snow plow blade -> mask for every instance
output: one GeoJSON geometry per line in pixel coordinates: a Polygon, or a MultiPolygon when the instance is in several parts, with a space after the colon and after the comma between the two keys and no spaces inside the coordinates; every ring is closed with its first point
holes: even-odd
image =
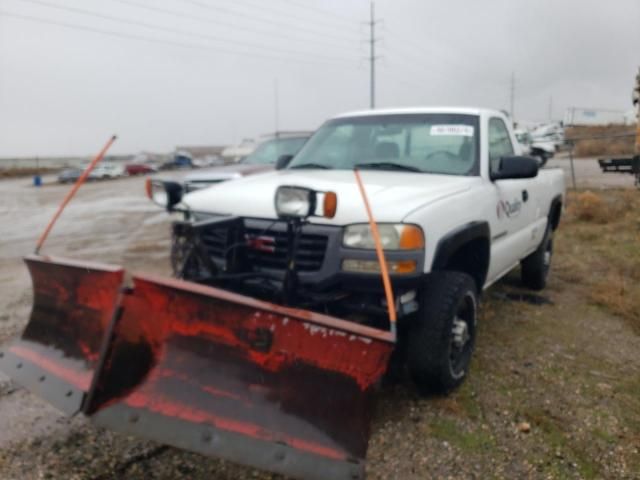
{"type": "Polygon", "coordinates": [[[374,383],[384,374],[393,345],[387,333],[305,311],[286,308],[224,291],[177,280],[139,276],[134,278],[133,291],[123,297],[122,311],[91,402],[87,411],[99,425],[213,456],[299,478],[363,479],[374,383]],[[123,378],[132,388],[123,388],[123,378]]]}
{"type": "MultiPolygon", "coordinates": [[[[301,479],[363,479],[374,387],[383,374],[394,346],[393,334],[307,311],[284,307],[186,281],[134,274],[132,288],[98,295],[105,308],[87,307],[83,296],[57,290],[85,288],[85,275],[97,275],[97,270],[71,270],[66,265],[29,260],[36,292],[34,314],[18,345],[25,341],[54,365],[62,359],[76,363],[84,381],[78,387],[83,394],[82,412],[100,426],[208,455],[301,479]],[[33,343],[33,323],[43,330],[49,324],[57,327],[33,343]],[[97,335],[84,357],[78,357],[88,335],[97,335]],[[45,319],[35,313],[54,303],[57,310],[45,319]],[[46,285],[42,276],[48,268],[50,275],[68,272],[46,285]],[[54,302],[49,298],[54,292],[67,300],[54,302]],[[111,308],[105,307],[108,299],[113,301],[111,308]],[[84,330],[87,321],[95,324],[84,330]]],[[[102,282],[122,273],[121,269],[101,270],[102,282]]],[[[50,401],[51,397],[25,383],[34,391],[50,401]]]]}
{"type": "Polygon", "coordinates": [[[119,267],[34,256],[25,259],[32,278],[34,297],[30,320],[21,337],[7,347],[0,349],[0,369],[18,383],[30,390],[67,414],[72,415],[81,410],[84,399],[89,390],[97,366],[101,345],[113,316],[125,272],[119,267]]]}

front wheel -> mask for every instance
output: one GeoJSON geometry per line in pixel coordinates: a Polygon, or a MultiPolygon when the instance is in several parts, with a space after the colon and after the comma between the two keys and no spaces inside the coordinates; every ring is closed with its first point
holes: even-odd
{"type": "Polygon", "coordinates": [[[440,393],[448,393],[462,383],[467,374],[475,343],[477,312],[477,294],[476,285],[472,277],[465,273],[457,272],[433,272],[428,277],[422,289],[420,309],[417,314],[408,339],[408,365],[411,376],[420,394],[440,393]]]}

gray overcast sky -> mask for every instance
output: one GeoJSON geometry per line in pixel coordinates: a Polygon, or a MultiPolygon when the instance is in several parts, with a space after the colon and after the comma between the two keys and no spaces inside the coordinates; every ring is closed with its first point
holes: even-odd
{"type": "MultiPolygon", "coordinates": [[[[369,2],[361,0],[0,0],[0,156],[74,155],[95,153],[112,132],[120,136],[113,153],[133,153],[141,150],[170,151],[175,145],[232,143],[275,130],[274,85],[277,79],[279,95],[279,125],[281,129],[314,129],[332,114],[369,107],[369,87],[367,29],[369,2]]],[[[442,105],[475,105],[508,109],[510,72],[516,75],[515,117],[519,120],[547,120],[549,97],[553,97],[553,116],[560,120],[569,105],[629,110],[632,82],[640,61],[640,0],[461,0],[445,2],[432,0],[378,0],[375,15],[380,19],[377,106],[442,105]]]]}

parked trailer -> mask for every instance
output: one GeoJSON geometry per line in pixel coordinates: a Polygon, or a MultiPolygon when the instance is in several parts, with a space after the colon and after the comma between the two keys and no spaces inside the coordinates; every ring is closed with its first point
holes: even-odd
{"type": "Polygon", "coordinates": [[[640,188],[640,155],[634,157],[603,159],[598,160],[599,165],[603,172],[604,173],[627,173],[635,175],[635,185],[640,188]]]}

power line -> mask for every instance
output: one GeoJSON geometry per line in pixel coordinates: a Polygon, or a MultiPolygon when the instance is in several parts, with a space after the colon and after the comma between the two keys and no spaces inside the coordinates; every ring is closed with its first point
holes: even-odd
{"type": "MultiPolygon", "coordinates": [[[[202,38],[215,41],[244,47],[255,48],[297,55],[308,55],[308,52],[273,47],[269,47],[259,44],[247,42],[232,40],[222,37],[163,26],[155,24],[126,19],[121,17],[103,14],[84,9],[53,4],[42,0],[18,0],[23,2],[40,5],[49,8],[56,9],[107,20],[115,22],[137,26],[159,31],[188,36],[202,38]]],[[[318,58],[335,61],[350,61],[350,59],[320,55],[318,58]]]]}
{"type": "MultiPolygon", "coordinates": [[[[258,18],[245,12],[239,12],[225,7],[209,5],[198,0],[181,0],[184,2],[199,6],[200,7],[209,10],[229,15],[233,15],[246,18],[252,21],[260,23],[266,23],[270,25],[274,25],[274,20],[258,18]]],[[[328,33],[322,30],[312,29],[308,25],[302,26],[287,24],[281,24],[284,28],[300,30],[307,32],[314,32],[317,34],[325,35],[328,33]]],[[[353,38],[342,37],[348,41],[353,41],[353,38]]]]}
{"type": "MultiPolygon", "coordinates": [[[[433,86],[429,86],[425,81],[421,80],[425,72],[408,76],[401,74],[402,67],[408,67],[411,65],[400,65],[386,61],[383,64],[385,75],[391,75],[395,78],[393,82],[388,82],[389,84],[397,87],[398,84],[402,84],[408,87],[412,87],[429,94],[433,98],[440,96],[442,93],[433,86]],[[392,65],[399,65],[396,69],[392,65]]],[[[482,94],[487,99],[484,104],[491,105],[497,105],[499,96],[497,90],[493,92],[484,91],[481,86],[475,93],[482,94]]],[[[452,77],[436,70],[433,72],[439,74],[441,78],[451,80],[452,77]]],[[[500,95],[501,100],[504,97],[500,95]]]]}
{"type": "Polygon", "coordinates": [[[303,5],[297,1],[291,0],[287,0],[288,3],[291,3],[301,8],[318,13],[320,13],[345,22],[352,23],[356,20],[340,15],[334,13],[326,10],[310,6],[311,5],[303,5]]]}
{"type": "MultiPolygon", "coordinates": [[[[431,72],[426,70],[422,71],[418,71],[414,65],[408,64],[402,64],[393,59],[389,60],[388,55],[385,61],[387,61],[390,67],[396,66],[398,67],[392,70],[395,74],[396,73],[400,74],[399,70],[405,69],[409,74],[408,78],[412,80],[418,80],[426,76],[431,77],[431,72]]],[[[442,73],[438,71],[433,71],[443,79],[450,79],[451,77],[442,73]]]]}
{"type": "Polygon", "coordinates": [[[100,34],[113,37],[120,38],[140,40],[150,43],[164,44],[189,49],[212,51],[218,53],[273,60],[279,60],[291,63],[312,64],[327,63],[327,62],[270,55],[240,51],[229,50],[202,44],[186,43],[170,40],[150,37],[134,34],[119,32],[70,23],[57,21],[0,10],[0,16],[23,20],[42,24],[53,25],[71,29],[100,34]]]}
{"type": "Polygon", "coordinates": [[[384,70],[389,73],[395,77],[395,81],[414,88],[422,89],[426,88],[425,84],[420,83],[420,82],[412,77],[405,77],[400,74],[397,70],[389,70],[385,68],[384,70]]]}
{"type": "MultiPolygon", "coordinates": [[[[444,61],[427,59],[425,55],[418,57],[417,54],[406,50],[395,50],[394,48],[393,53],[389,52],[386,58],[401,57],[407,60],[406,62],[394,61],[402,69],[406,69],[413,72],[416,76],[433,78],[435,76],[451,81],[455,78],[455,74],[447,74],[443,68],[442,63],[447,63],[454,68],[462,68],[461,66],[445,59],[444,61]],[[417,63],[410,55],[414,55],[421,60],[417,63]]],[[[496,99],[499,89],[502,93],[506,82],[495,81],[488,78],[478,79],[478,73],[472,69],[465,67],[467,75],[472,75],[475,80],[476,90],[484,90],[486,94],[490,90],[494,91],[490,95],[496,99]]]]}
{"type": "MultiPolygon", "coordinates": [[[[345,43],[340,41],[333,43],[326,43],[327,39],[321,40],[316,38],[312,39],[302,39],[291,35],[287,33],[275,32],[271,30],[257,29],[241,25],[233,25],[217,19],[209,17],[189,14],[181,11],[143,4],[130,0],[112,0],[110,1],[158,13],[164,14],[191,20],[206,24],[218,25],[236,30],[241,30],[253,33],[266,34],[270,36],[277,36],[286,39],[290,39],[299,42],[307,42],[316,43],[319,45],[335,47],[337,46],[344,47],[345,43]]],[[[314,35],[309,32],[302,32],[307,34],[314,35]]]]}
{"type": "Polygon", "coordinates": [[[425,58],[431,58],[435,55],[440,59],[431,63],[435,66],[440,66],[441,63],[445,63],[454,68],[468,72],[473,74],[477,80],[478,74],[476,70],[469,68],[468,64],[463,64],[458,62],[452,61],[451,57],[443,53],[439,50],[428,50],[423,47],[425,46],[415,43],[405,35],[398,35],[395,30],[389,30],[385,25],[385,34],[390,35],[392,39],[395,36],[403,47],[401,55],[402,55],[409,59],[412,55],[414,60],[419,60],[421,65],[423,65],[428,62],[425,58]],[[406,48],[407,47],[412,47],[413,51],[406,48]]]}
{"type": "MultiPolygon", "coordinates": [[[[309,18],[293,14],[288,10],[283,10],[280,8],[274,7],[271,2],[256,2],[249,0],[237,0],[233,1],[233,6],[238,6],[239,3],[245,4],[245,8],[258,9],[272,15],[276,15],[281,18],[288,18],[297,21],[309,22],[309,18]],[[265,7],[269,8],[265,11],[265,7]]],[[[200,0],[181,0],[183,1],[207,9],[219,9],[220,7],[210,5],[210,4],[200,0]]],[[[322,21],[317,18],[313,18],[313,24],[321,24],[328,26],[333,29],[344,29],[344,27],[337,26],[335,23],[331,23],[327,20],[322,21]]],[[[353,34],[358,37],[358,33],[354,31],[353,34]]],[[[341,31],[345,33],[350,33],[342,30],[341,31]]],[[[352,26],[356,26],[354,21],[352,26]]]]}

